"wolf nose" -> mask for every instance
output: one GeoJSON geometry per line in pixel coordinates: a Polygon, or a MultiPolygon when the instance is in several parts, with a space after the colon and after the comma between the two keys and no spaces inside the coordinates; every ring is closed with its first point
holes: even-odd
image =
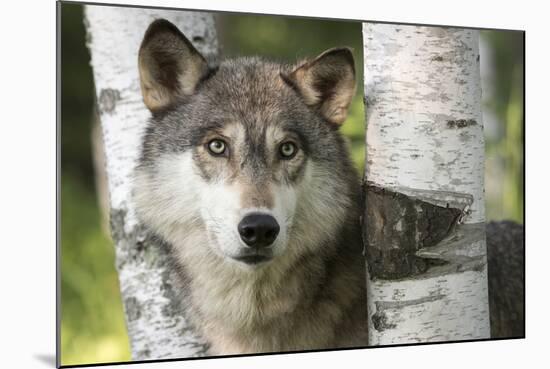
{"type": "Polygon", "coordinates": [[[280,228],[275,218],[272,216],[265,214],[254,213],[244,217],[238,225],[238,230],[242,240],[249,246],[257,248],[263,248],[272,244],[275,240],[279,232],[280,228]]]}

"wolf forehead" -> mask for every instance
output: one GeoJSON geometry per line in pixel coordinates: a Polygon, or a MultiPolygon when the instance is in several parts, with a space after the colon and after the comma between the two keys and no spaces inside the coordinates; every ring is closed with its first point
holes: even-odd
{"type": "Polygon", "coordinates": [[[247,131],[263,130],[268,126],[276,125],[285,130],[298,131],[307,129],[306,125],[320,126],[322,124],[302,101],[292,86],[284,80],[284,75],[291,70],[291,66],[270,61],[257,57],[243,57],[224,61],[213,75],[199,85],[195,94],[189,99],[190,115],[197,117],[202,121],[196,123],[204,125],[206,129],[210,129],[209,124],[219,124],[235,123],[243,125],[247,131]]]}
{"type": "Polygon", "coordinates": [[[334,129],[315,114],[304,104],[292,85],[284,80],[284,75],[292,70],[292,65],[273,62],[259,57],[243,57],[222,61],[217,69],[205,80],[201,82],[193,95],[182,98],[167,109],[154,113],[148,126],[145,141],[148,146],[153,145],[157,146],[155,152],[160,154],[159,148],[164,152],[184,151],[200,144],[205,136],[214,131],[221,132],[229,125],[240,125],[247,141],[265,141],[267,129],[290,133],[299,138],[303,149],[308,150],[312,143],[324,141],[324,135],[328,139],[333,139],[334,129]]]}
{"type": "Polygon", "coordinates": [[[289,82],[283,77],[292,71],[292,66],[287,64],[275,62],[258,57],[242,57],[223,61],[211,77],[206,80],[203,86],[199,86],[198,93],[204,95],[213,103],[225,103],[222,107],[227,114],[236,114],[236,118],[246,120],[263,118],[266,123],[287,110],[300,111],[303,105],[297,104],[299,97],[289,82]]]}

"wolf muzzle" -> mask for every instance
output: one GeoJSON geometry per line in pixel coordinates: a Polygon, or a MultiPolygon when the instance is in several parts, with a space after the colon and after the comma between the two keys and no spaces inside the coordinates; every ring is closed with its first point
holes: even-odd
{"type": "Polygon", "coordinates": [[[274,217],[267,214],[257,213],[253,213],[244,217],[238,225],[238,230],[241,238],[246,245],[252,248],[259,249],[266,248],[273,244],[280,230],[279,225],[274,217]]]}
{"type": "Polygon", "coordinates": [[[241,238],[247,247],[242,254],[234,259],[249,264],[256,264],[270,260],[273,257],[271,247],[279,234],[280,226],[274,217],[268,214],[260,213],[251,213],[243,218],[238,225],[238,231],[241,238]]]}

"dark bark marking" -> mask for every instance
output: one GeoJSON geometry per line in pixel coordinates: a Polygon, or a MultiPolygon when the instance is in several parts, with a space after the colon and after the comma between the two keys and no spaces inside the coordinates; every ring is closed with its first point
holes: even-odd
{"type": "Polygon", "coordinates": [[[472,119],[457,119],[455,120],[447,120],[447,127],[452,129],[455,128],[466,128],[464,127],[472,126],[477,124],[476,120],[472,119]]]}
{"type": "Polygon", "coordinates": [[[373,326],[377,331],[381,332],[390,329],[396,328],[396,325],[392,323],[388,323],[388,319],[384,311],[377,311],[372,315],[371,319],[373,326]]]}
{"type": "Polygon", "coordinates": [[[439,191],[427,191],[410,189],[390,190],[366,183],[366,207],[364,221],[363,235],[365,242],[367,263],[370,275],[374,279],[381,279],[394,280],[424,274],[432,267],[445,265],[450,261],[443,257],[427,257],[423,254],[417,254],[419,250],[429,250],[449,236],[467,212],[472,200],[470,196],[464,194],[439,191]]]}
{"type": "Polygon", "coordinates": [[[138,301],[135,297],[130,297],[126,299],[125,298],[124,305],[126,314],[128,321],[133,321],[139,319],[141,315],[141,310],[140,305],[138,301]]]}
{"type": "Polygon", "coordinates": [[[375,313],[372,315],[371,320],[375,329],[380,332],[390,329],[396,328],[398,326],[394,323],[389,323],[387,315],[385,310],[394,309],[399,309],[408,306],[417,305],[442,299],[446,296],[442,294],[437,295],[432,295],[416,299],[404,301],[375,301],[375,305],[376,309],[375,313]]]}
{"type": "Polygon", "coordinates": [[[139,352],[138,352],[136,356],[140,358],[147,358],[151,357],[151,351],[148,349],[146,349],[139,352]]]}
{"type": "MultiPolygon", "coordinates": [[[[169,317],[172,316],[184,315],[184,307],[182,306],[181,295],[177,290],[182,287],[177,282],[177,267],[172,259],[167,254],[165,264],[167,265],[163,272],[162,285],[162,295],[167,298],[168,302],[162,309],[162,314],[169,317]]],[[[158,246],[165,250],[170,245],[164,244],[158,246]]],[[[195,333],[194,328],[188,327],[191,332],[195,333]]]]}
{"type": "Polygon", "coordinates": [[[119,90],[108,88],[100,91],[98,104],[100,112],[112,113],[115,110],[117,102],[121,99],[119,90]]]}
{"type": "Polygon", "coordinates": [[[163,243],[159,239],[149,232],[141,225],[136,226],[131,232],[127,232],[124,226],[126,222],[127,211],[125,205],[120,209],[111,209],[110,216],[110,225],[112,238],[116,244],[117,252],[126,255],[122,258],[117,258],[117,268],[121,268],[126,261],[131,261],[142,262],[148,267],[152,267],[159,264],[162,265],[166,257],[166,249],[159,244],[163,243]],[[125,259],[123,261],[118,259],[125,259]]]}
{"type": "Polygon", "coordinates": [[[375,301],[376,309],[378,310],[395,309],[399,309],[407,306],[418,305],[427,302],[431,302],[443,299],[447,295],[441,294],[435,294],[415,299],[403,301],[375,301]]]}

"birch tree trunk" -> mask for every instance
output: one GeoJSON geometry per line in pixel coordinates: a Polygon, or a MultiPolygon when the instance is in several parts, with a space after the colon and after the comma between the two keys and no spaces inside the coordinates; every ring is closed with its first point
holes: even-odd
{"type": "Polygon", "coordinates": [[[131,199],[131,177],[139,152],[142,133],[150,114],[142,101],[137,64],[139,47],[146,28],[155,18],[166,18],[178,26],[203,54],[217,54],[217,44],[213,16],[204,13],[87,5],[85,9],[85,20],[88,36],[88,46],[90,51],[105,153],[109,192],[112,235],[116,246],[116,261],[133,360],[203,356],[207,347],[191,328],[186,318],[179,310],[172,288],[171,276],[166,268],[167,256],[163,248],[147,235],[146,231],[138,224],[131,199]]]}
{"type": "Polygon", "coordinates": [[[481,95],[477,31],[452,28],[407,26],[363,23],[366,110],[367,114],[364,234],[368,267],[369,345],[378,345],[488,338],[490,333],[488,304],[484,201],[484,141],[481,114],[481,95]]]}

